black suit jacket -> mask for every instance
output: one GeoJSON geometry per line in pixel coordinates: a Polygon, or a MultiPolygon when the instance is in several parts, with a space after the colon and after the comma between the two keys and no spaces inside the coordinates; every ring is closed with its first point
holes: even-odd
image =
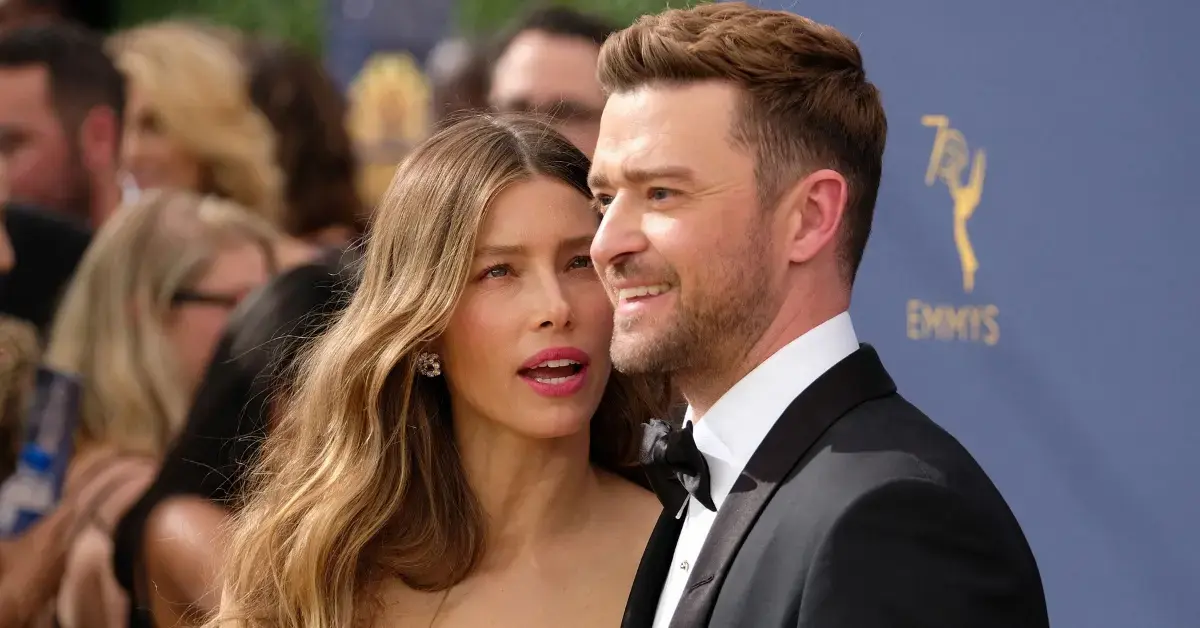
{"type": "MultiPolygon", "coordinates": [[[[1004,499],[969,453],[951,436],[901,397],[872,347],[864,345],[817,380],[787,407],[749,462],[723,504],[694,566],[670,626],[845,628],[1044,628],[1049,624],[1039,571],[1024,535],[1004,499]]],[[[626,628],[650,628],[683,520],[675,517],[686,495],[658,479],[655,483],[665,507],[642,558],[621,625],[626,628]]]]}

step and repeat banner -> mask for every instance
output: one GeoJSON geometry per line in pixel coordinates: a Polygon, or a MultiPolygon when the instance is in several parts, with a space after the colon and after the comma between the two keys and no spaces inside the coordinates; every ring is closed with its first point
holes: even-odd
{"type": "Polygon", "coordinates": [[[881,88],[891,129],[874,229],[851,309],[861,337],[875,344],[904,393],[965,443],[995,480],[1021,521],[1042,569],[1053,625],[1069,628],[1143,628],[1200,626],[1200,333],[1195,325],[1200,309],[1200,202],[1200,71],[1199,4],[1160,0],[1133,3],[1060,1],[950,2],[943,0],[785,0],[755,4],[796,11],[843,30],[861,45],[870,79],[881,88]]]}
{"type": "MultiPolygon", "coordinates": [[[[876,221],[852,309],[861,338],[875,344],[906,395],[959,438],[987,469],[1016,512],[1039,560],[1054,625],[1069,628],[1169,628],[1200,625],[1200,405],[1200,334],[1194,325],[1200,306],[1200,263],[1194,255],[1200,230],[1196,169],[1200,155],[1200,40],[1195,37],[1200,5],[1166,0],[1132,3],[1020,0],[982,2],[855,0],[759,1],[757,5],[803,12],[856,38],[865,55],[869,77],[883,90],[891,131],[876,221]]],[[[386,149],[403,145],[424,122],[427,91],[419,70],[426,54],[448,30],[451,3],[414,0],[330,0],[329,65],[355,101],[358,133],[386,149]]]]}

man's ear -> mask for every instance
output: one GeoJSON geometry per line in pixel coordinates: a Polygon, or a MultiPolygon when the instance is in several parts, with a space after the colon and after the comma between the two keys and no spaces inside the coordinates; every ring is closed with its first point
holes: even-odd
{"type": "Polygon", "coordinates": [[[83,164],[89,172],[115,171],[115,166],[120,138],[120,122],[112,109],[106,106],[96,106],[89,110],[81,123],[78,136],[80,153],[83,164]]]}
{"type": "Polygon", "coordinates": [[[790,261],[797,263],[808,262],[827,249],[835,247],[848,200],[848,185],[842,174],[830,169],[820,169],[802,178],[783,196],[779,209],[784,215],[788,239],[785,244],[790,261]]]}

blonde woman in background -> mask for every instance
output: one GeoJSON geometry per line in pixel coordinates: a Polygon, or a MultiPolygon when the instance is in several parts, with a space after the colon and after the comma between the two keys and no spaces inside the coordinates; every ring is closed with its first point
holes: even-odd
{"type": "Polygon", "coordinates": [[[275,161],[275,142],[269,122],[252,104],[247,93],[245,72],[236,50],[222,37],[197,25],[162,21],[119,33],[110,40],[109,52],[128,81],[121,160],[125,170],[132,175],[140,189],[175,188],[226,198],[274,222],[282,204],[282,174],[275,161]]]}
{"type": "MultiPolygon", "coordinates": [[[[241,40],[235,31],[200,24],[167,21],[144,25],[115,35],[108,44],[111,56],[128,81],[121,160],[123,168],[131,175],[139,189],[167,188],[188,190],[229,200],[270,222],[282,232],[286,226],[284,190],[285,176],[278,164],[275,133],[267,117],[251,102],[248,73],[241,58],[241,40]]],[[[296,238],[282,238],[275,249],[281,268],[289,268],[312,260],[320,251],[296,238]]]]}
{"type": "Polygon", "coordinates": [[[265,283],[273,273],[276,232],[269,224],[227,201],[180,191],[155,190],[144,194],[139,202],[116,213],[98,233],[68,289],[54,324],[45,360],[49,367],[80,376],[85,386],[75,454],[68,472],[66,492],[86,511],[89,525],[75,538],[58,602],[58,620],[64,627],[125,625],[128,610],[124,595],[111,574],[111,528],[153,478],[162,455],[182,427],[196,386],[201,380],[230,313],[246,295],[265,283]]]}

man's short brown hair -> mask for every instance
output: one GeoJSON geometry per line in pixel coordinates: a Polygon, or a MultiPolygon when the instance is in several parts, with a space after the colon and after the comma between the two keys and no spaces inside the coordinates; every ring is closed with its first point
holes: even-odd
{"type": "Polygon", "coordinates": [[[849,281],[853,282],[869,236],[881,174],[887,124],[878,89],[866,80],[861,54],[856,44],[836,29],[789,12],[758,9],[742,3],[715,3],[644,16],[630,27],[611,36],[602,47],[598,71],[601,84],[609,94],[630,91],[649,84],[682,84],[711,80],[728,82],[740,87],[746,97],[733,127],[733,140],[755,153],[758,195],[763,208],[771,207],[798,177],[823,167],[837,170],[848,180],[849,192],[847,211],[843,219],[841,255],[849,281]]]}

